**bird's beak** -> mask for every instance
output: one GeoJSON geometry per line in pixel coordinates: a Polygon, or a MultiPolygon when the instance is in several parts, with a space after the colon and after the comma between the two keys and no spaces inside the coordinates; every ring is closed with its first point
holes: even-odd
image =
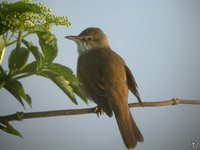
{"type": "Polygon", "coordinates": [[[79,41],[79,37],[77,36],[73,36],[69,35],[71,36],[66,36],[64,37],[70,40],[74,40],[72,41],[78,42],[79,41]]]}

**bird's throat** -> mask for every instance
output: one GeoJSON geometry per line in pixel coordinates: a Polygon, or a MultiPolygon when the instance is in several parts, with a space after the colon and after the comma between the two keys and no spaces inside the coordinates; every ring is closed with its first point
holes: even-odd
{"type": "Polygon", "coordinates": [[[80,56],[89,52],[93,49],[91,46],[85,43],[78,43],[77,46],[77,50],[79,54],[79,56],[80,56]]]}

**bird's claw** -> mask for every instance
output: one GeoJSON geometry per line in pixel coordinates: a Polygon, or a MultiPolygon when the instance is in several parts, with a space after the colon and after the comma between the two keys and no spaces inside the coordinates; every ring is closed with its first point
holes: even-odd
{"type": "Polygon", "coordinates": [[[179,99],[178,98],[174,98],[172,99],[174,103],[172,104],[174,105],[178,105],[179,101],[179,99]]]}
{"type": "Polygon", "coordinates": [[[94,110],[98,117],[104,113],[103,109],[98,106],[96,106],[95,109],[96,110],[94,110]]]}

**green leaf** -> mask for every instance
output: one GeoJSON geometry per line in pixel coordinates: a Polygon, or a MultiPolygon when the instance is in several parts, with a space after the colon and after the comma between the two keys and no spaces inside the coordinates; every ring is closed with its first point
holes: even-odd
{"type": "Polygon", "coordinates": [[[69,68],[60,64],[54,63],[52,63],[47,66],[48,69],[57,73],[65,77],[65,79],[69,80],[71,82],[77,82],[77,79],[72,70],[69,68]]]}
{"type": "Polygon", "coordinates": [[[6,74],[3,69],[1,65],[0,66],[0,89],[5,85],[6,81],[5,82],[6,74]]]}
{"type": "Polygon", "coordinates": [[[73,88],[73,92],[77,95],[86,103],[88,103],[87,99],[81,90],[79,81],[78,80],[71,69],[67,67],[60,64],[54,63],[52,63],[48,65],[48,69],[61,75],[68,81],[69,81],[72,88],[73,88]]]}
{"type": "Polygon", "coordinates": [[[39,43],[41,47],[42,51],[44,55],[45,61],[46,63],[50,63],[54,60],[57,55],[58,51],[57,43],[57,39],[56,39],[55,35],[54,35],[49,31],[45,32],[37,32],[38,37],[39,39],[39,43]]]}
{"type": "Polygon", "coordinates": [[[45,63],[44,60],[44,58],[42,54],[39,50],[37,46],[35,46],[31,43],[30,43],[27,41],[23,39],[22,38],[22,43],[29,49],[35,58],[37,62],[37,66],[39,66],[37,68],[39,69],[43,67],[45,63]]]}
{"type": "Polygon", "coordinates": [[[36,61],[33,62],[28,64],[23,67],[23,69],[21,69],[18,73],[18,74],[25,73],[37,73],[38,70],[37,65],[38,65],[36,61]]]}
{"type": "Polygon", "coordinates": [[[26,93],[26,98],[24,99],[28,104],[32,109],[32,101],[31,97],[27,94],[26,93]]]}
{"type": "Polygon", "coordinates": [[[2,80],[2,77],[0,73],[0,90],[3,86],[4,88],[4,86],[6,82],[2,80]]]}
{"type": "Polygon", "coordinates": [[[16,80],[12,80],[7,82],[6,83],[4,86],[15,98],[19,101],[24,108],[25,108],[23,101],[24,100],[28,103],[31,108],[31,100],[30,96],[26,94],[22,84],[18,81],[16,80]]]}
{"type": "Polygon", "coordinates": [[[2,63],[4,56],[6,48],[5,41],[4,39],[0,39],[0,65],[2,63]]]}
{"type": "Polygon", "coordinates": [[[20,136],[18,137],[23,137],[20,132],[15,129],[9,122],[0,122],[0,129],[2,129],[4,131],[13,135],[20,136]]]}
{"type": "Polygon", "coordinates": [[[72,83],[72,85],[71,85],[73,89],[73,92],[77,95],[87,104],[88,104],[88,100],[85,95],[81,89],[80,83],[79,82],[77,83],[72,83]]]}
{"type": "Polygon", "coordinates": [[[19,50],[15,49],[13,50],[10,54],[8,61],[8,65],[11,72],[13,71],[14,72],[21,69],[26,63],[28,59],[30,51],[26,48],[22,47],[18,49],[19,50]]]}
{"type": "Polygon", "coordinates": [[[7,5],[7,9],[12,12],[24,13],[25,12],[33,12],[37,14],[40,14],[41,12],[41,10],[39,6],[35,4],[31,4],[26,2],[20,1],[21,2],[11,3],[7,5]]]}
{"type": "Polygon", "coordinates": [[[43,69],[41,73],[39,74],[41,75],[52,80],[67,96],[71,99],[73,103],[78,104],[76,100],[75,96],[73,92],[73,88],[71,86],[69,81],[64,78],[64,76],[58,74],[48,69],[43,69]]]}

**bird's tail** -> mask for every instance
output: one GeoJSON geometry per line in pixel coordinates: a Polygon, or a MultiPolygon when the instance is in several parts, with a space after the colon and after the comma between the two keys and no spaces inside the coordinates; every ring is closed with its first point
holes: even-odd
{"type": "Polygon", "coordinates": [[[144,142],[143,137],[136,124],[129,110],[128,110],[127,114],[121,113],[117,111],[116,113],[115,111],[115,115],[118,125],[119,129],[125,145],[126,145],[127,148],[134,148],[136,146],[137,142],[144,142]]]}

